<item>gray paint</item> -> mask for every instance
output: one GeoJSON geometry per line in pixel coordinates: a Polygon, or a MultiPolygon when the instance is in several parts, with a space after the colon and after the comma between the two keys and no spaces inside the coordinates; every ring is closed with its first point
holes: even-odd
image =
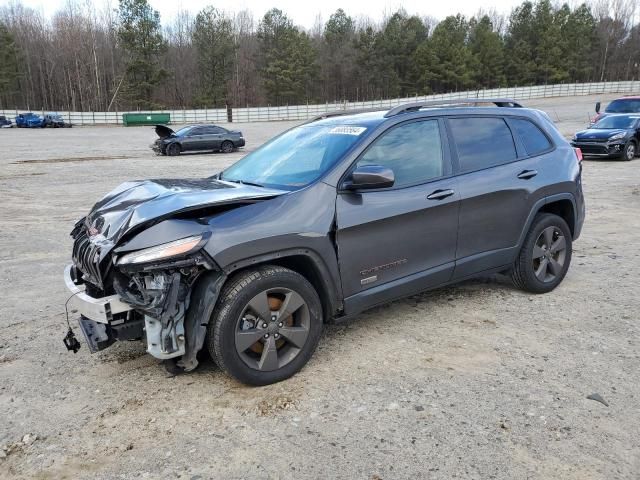
{"type": "MultiPolygon", "coordinates": [[[[572,149],[542,112],[520,108],[491,108],[475,107],[435,109],[398,114],[373,125],[358,145],[318,181],[298,191],[288,192],[238,185],[207,191],[176,185],[177,191],[163,192],[164,200],[139,198],[131,218],[137,219],[112,240],[124,251],[155,245],[205,231],[212,233],[203,249],[226,274],[257,263],[272,261],[291,255],[301,255],[309,258],[320,272],[333,300],[334,314],[344,304],[344,313],[350,314],[385,301],[507,265],[513,261],[531,220],[539,208],[560,194],[574,205],[575,237],[579,234],[584,215],[584,205],[580,181],[581,168],[572,149]],[[407,187],[356,191],[344,191],[341,187],[357,157],[382,133],[399,123],[436,116],[444,127],[445,117],[454,115],[477,116],[526,117],[543,127],[554,147],[543,155],[527,157],[518,141],[517,149],[521,158],[511,163],[457,176],[457,158],[446,128],[441,128],[448,171],[445,178],[407,187]],[[426,197],[440,190],[453,190],[447,198],[430,200],[426,197]],[[538,173],[529,179],[517,178],[525,170],[534,170],[538,173]],[[180,212],[180,219],[170,218],[180,212]]],[[[357,117],[333,117],[317,121],[329,124],[357,123],[357,117]]],[[[130,188],[155,189],[159,187],[143,183],[130,188]]],[[[88,216],[91,221],[96,215],[95,211],[88,216]]]]}

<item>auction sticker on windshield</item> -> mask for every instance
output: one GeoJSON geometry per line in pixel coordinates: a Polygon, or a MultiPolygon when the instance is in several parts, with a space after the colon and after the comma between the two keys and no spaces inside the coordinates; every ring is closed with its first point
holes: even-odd
{"type": "Polygon", "coordinates": [[[336,134],[353,135],[357,136],[363,133],[366,129],[365,127],[351,126],[336,126],[329,131],[330,134],[336,134]]]}

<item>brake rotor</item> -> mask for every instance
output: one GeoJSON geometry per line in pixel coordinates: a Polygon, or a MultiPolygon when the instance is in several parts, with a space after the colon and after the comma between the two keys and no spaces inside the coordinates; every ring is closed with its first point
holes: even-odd
{"type": "MultiPolygon", "coordinates": [[[[270,311],[277,312],[282,306],[284,299],[279,296],[273,295],[268,295],[268,303],[270,311]]],[[[250,350],[257,354],[262,354],[263,348],[264,348],[263,341],[259,340],[250,347],[250,350]]],[[[293,326],[293,317],[294,316],[290,315],[284,319],[278,319],[281,321],[287,326],[293,326]]],[[[281,348],[285,344],[285,340],[281,338],[276,341],[276,348],[281,348]]],[[[270,319],[266,320],[270,322],[270,319]]]]}

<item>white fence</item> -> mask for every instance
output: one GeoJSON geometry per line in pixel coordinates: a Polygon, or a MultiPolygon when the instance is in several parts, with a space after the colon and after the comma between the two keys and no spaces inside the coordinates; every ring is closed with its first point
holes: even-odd
{"type": "MultiPolygon", "coordinates": [[[[233,123],[286,120],[295,121],[305,120],[331,111],[383,107],[391,107],[399,104],[418,101],[457,99],[464,98],[478,98],[507,97],[519,100],[553,97],[576,96],[607,93],[640,93],[640,81],[622,81],[618,82],[583,83],[562,84],[476,90],[443,94],[360,102],[348,102],[272,107],[233,108],[233,123]]],[[[152,113],[169,113],[173,124],[200,123],[227,123],[227,109],[200,109],[198,110],[166,110],[156,111],[152,113]]],[[[145,112],[59,112],[67,122],[78,125],[105,124],[122,124],[122,113],[147,113],[145,112]]],[[[0,110],[0,114],[12,118],[24,110],[0,110]]]]}

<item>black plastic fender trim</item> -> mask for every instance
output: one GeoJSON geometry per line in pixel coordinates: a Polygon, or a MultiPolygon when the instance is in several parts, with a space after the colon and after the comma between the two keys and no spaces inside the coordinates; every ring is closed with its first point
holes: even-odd
{"type": "Polygon", "coordinates": [[[200,276],[191,292],[191,299],[184,323],[186,342],[186,349],[185,353],[179,361],[179,365],[186,371],[190,371],[196,368],[198,364],[197,358],[197,354],[203,347],[208,325],[213,313],[219,295],[222,287],[227,279],[227,275],[220,271],[209,271],[200,276]]]}
{"type": "Polygon", "coordinates": [[[293,248],[252,257],[231,263],[222,269],[228,276],[238,270],[248,267],[284,259],[294,256],[305,256],[311,260],[320,274],[319,276],[324,288],[327,293],[330,306],[329,317],[330,319],[343,308],[343,300],[340,291],[336,288],[336,283],[321,256],[313,250],[308,248],[293,248]]]}

